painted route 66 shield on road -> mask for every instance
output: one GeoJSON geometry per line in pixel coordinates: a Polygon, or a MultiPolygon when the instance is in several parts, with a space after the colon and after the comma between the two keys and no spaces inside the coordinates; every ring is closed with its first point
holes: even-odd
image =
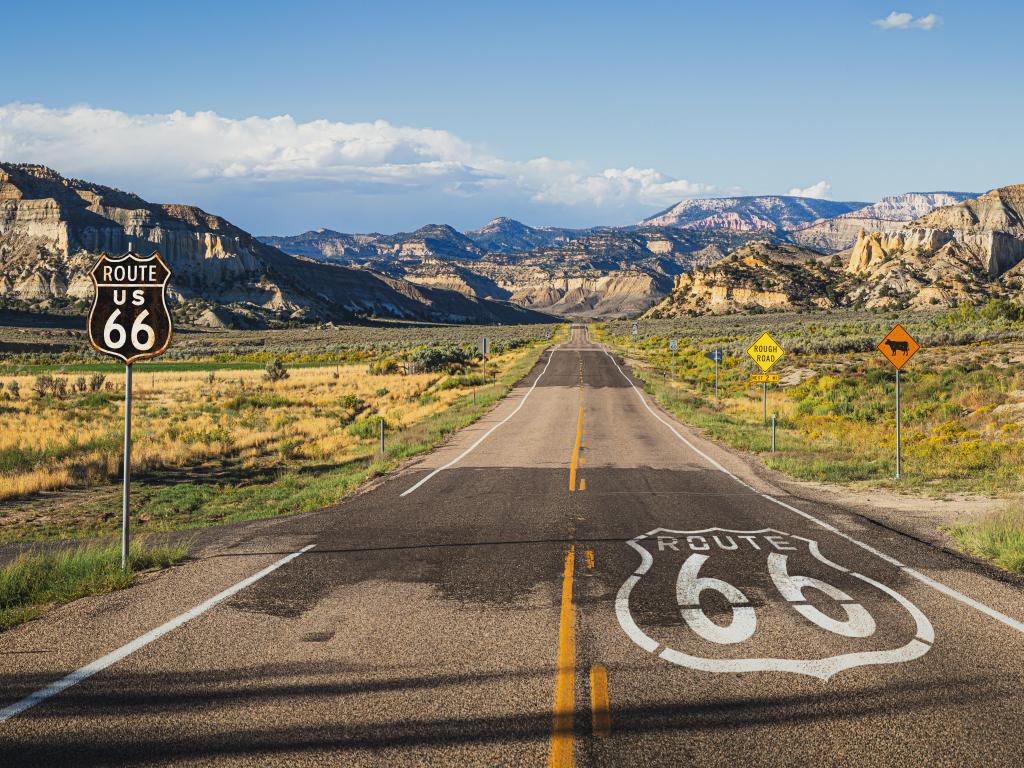
{"type": "Polygon", "coordinates": [[[169,268],[157,252],[144,257],[132,251],[117,259],[103,254],[90,273],[95,286],[94,302],[88,319],[88,332],[91,343],[99,352],[119,358],[129,364],[141,359],[156,357],[167,349],[172,335],[172,321],[166,302],[167,285],[171,274],[169,268]]]}
{"type": "Polygon", "coordinates": [[[817,541],[771,529],[736,530],[715,528],[689,531],[655,529],[627,542],[641,557],[641,567],[622,584],[615,605],[620,626],[639,647],[666,662],[705,672],[779,672],[803,674],[826,680],[844,670],[863,665],[909,662],[928,653],[935,638],[931,622],[916,606],[892,587],[843,566],[822,553],[817,541]]]}

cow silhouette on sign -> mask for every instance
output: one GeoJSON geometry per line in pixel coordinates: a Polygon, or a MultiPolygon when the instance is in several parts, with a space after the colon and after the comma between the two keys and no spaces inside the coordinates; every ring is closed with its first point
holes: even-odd
{"type": "Polygon", "coordinates": [[[894,355],[898,352],[902,352],[904,356],[909,354],[909,341],[895,341],[887,339],[883,342],[889,347],[891,355],[894,355]]]}

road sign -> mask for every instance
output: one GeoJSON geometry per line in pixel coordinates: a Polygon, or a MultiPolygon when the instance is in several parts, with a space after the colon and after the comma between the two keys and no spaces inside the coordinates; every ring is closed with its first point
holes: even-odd
{"type": "Polygon", "coordinates": [[[633,321],[631,329],[631,333],[634,337],[638,336],[638,323],[633,321]]]}
{"type": "Polygon", "coordinates": [[[677,351],[678,349],[678,342],[676,339],[672,339],[669,343],[669,349],[673,352],[677,351]]]}
{"type": "Polygon", "coordinates": [[[920,349],[920,344],[898,323],[879,344],[877,348],[896,369],[900,370],[920,349]]]}
{"type": "Polygon", "coordinates": [[[766,372],[782,358],[785,353],[783,349],[767,331],[756,341],[748,348],[747,353],[756,364],[760,367],[762,371],[766,372]]]}
{"type": "Polygon", "coordinates": [[[95,287],[94,302],[88,319],[88,331],[91,344],[97,351],[120,359],[129,365],[138,360],[159,356],[167,349],[172,337],[172,321],[166,302],[167,285],[170,277],[170,270],[157,252],[146,258],[130,251],[118,260],[103,254],[90,273],[95,287]]]}
{"type": "Polygon", "coordinates": [[[489,337],[484,336],[482,339],[481,343],[479,347],[481,351],[482,355],[487,356],[490,352],[490,342],[489,337]]]}
{"type": "Polygon", "coordinates": [[[901,479],[901,410],[900,387],[900,373],[905,364],[919,351],[920,345],[900,324],[896,324],[893,328],[879,344],[877,348],[896,369],[895,396],[896,403],[895,422],[896,444],[896,462],[895,473],[896,479],[901,479]]]}
{"type": "Polygon", "coordinates": [[[772,374],[766,373],[764,374],[755,374],[751,375],[750,380],[751,383],[778,383],[781,377],[780,374],[772,374]]]}
{"type": "Polygon", "coordinates": [[[717,363],[721,363],[724,359],[724,351],[720,347],[705,353],[705,357],[710,360],[717,363]]]}
{"type": "Polygon", "coordinates": [[[102,255],[90,273],[95,289],[94,299],[87,325],[90,342],[97,351],[125,361],[125,410],[123,452],[122,524],[122,568],[128,568],[129,540],[129,509],[132,389],[132,365],[135,361],[160,356],[169,346],[173,332],[172,321],[166,302],[166,294],[171,272],[158,253],[145,257],[133,252],[129,246],[129,252],[120,258],[102,255]]]}

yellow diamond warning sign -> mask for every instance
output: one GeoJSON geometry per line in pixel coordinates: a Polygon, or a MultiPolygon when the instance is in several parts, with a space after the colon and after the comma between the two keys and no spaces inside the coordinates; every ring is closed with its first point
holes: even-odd
{"type": "Polygon", "coordinates": [[[747,350],[747,353],[762,370],[766,372],[776,363],[782,358],[785,353],[781,347],[767,331],[747,350]]]}

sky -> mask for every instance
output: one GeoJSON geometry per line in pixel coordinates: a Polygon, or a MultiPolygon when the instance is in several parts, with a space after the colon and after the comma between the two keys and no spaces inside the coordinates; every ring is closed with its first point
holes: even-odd
{"type": "Polygon", "coordinates": [[[432,221],[472,229],[499,215],[537,225],[580,226],[633,223],[687,197],[787,193],[865,202],[908,191],[977,191],[1024,181],[1024,101],[1021,82],[1023,4],[1014,2],[684,2],[390,2],[176,2],[172,5],[134,2],[12,4],[2,14],[6,74],[0,81],[0,160],[45,163],[62,173],[130,190],[151,201],[196,204],[256,234],[291,234],[324,226],[346,232],[407,231],[432,221]]]}

